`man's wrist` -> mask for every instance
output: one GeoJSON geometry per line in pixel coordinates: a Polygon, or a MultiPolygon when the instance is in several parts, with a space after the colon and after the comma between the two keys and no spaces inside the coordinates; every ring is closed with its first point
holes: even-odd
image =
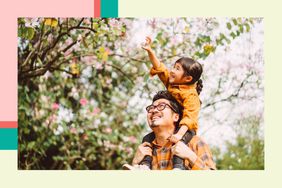
{"type": "Polygon", "coordinates": [[[190,151],[189,153],[188,151],[187,159],[193,166],[197,160],[198,156],[192,151],[190,151]]]}

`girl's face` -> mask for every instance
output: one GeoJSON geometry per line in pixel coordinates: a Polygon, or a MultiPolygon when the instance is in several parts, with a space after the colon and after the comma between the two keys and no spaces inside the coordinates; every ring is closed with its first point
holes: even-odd
{"type": "Polygon", "coordinates": [[[184,75],[184,71],[182,65],[178,63],[175,63],[174,66],[170,72],[169,79],[169,83],[172,84],[181,84],[186,83],[185,77],[184,75]]]}

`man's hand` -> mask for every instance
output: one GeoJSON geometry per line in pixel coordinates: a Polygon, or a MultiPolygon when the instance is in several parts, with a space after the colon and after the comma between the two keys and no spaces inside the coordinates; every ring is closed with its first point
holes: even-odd
{"type": "Polygon", "coordinates": [[[152,49],[151,50],[151,45],[152,39],[148,36],[147,35],[146,40],[145,44],[141,47],[147,51],[151,51],[152,49]]]}
{"type": "Polygon", "coordinates": [[[190,162],[195,163],[196,159],[197,161],[197,156],[187,145],[182,142],[178,142],[173,146],[172,146],[171,150],[173,155],[176,155],[184,159],[188,159],[190,162]]]}
{"type": "Polygon", "coordinates": [[[146,142],[142,143],[142,144],[138,146],[137,150],[133,159],[133,165],[139,164],[144,158],[147,155],[152,156],[152,153],[151,144],[147,142],[146,142]]]}

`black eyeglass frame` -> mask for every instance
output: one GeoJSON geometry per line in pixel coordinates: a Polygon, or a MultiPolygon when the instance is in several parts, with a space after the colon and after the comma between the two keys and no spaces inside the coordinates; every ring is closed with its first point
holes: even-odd
{"type": "Polygon", "coordinates": [[[171,108],[171,110],[175,112],[176,113],[178,112],[170,105],[166,103],[161,103],[157,105],[150,104],[152,105],[147,106],[146,109],[147,113],[153,113],[151,112],[153,111],[149,112],[151,111],[149,110],[154,110],[156,107],[158,111],[163,111],[166,107],[167,106],[171,108]],[[151,107],[154,107],[152,109],[148,109],[151,107]]]}

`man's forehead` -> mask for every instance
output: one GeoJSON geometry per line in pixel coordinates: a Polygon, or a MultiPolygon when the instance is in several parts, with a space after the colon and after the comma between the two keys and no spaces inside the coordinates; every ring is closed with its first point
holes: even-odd
{"type": "Polygon", "coordinates": [[[161,103],[164,103],[169,104],[169,101],[166,99],[159,99],[155,101],[154,100],[153,105],[157,105],[161,103]]]}

